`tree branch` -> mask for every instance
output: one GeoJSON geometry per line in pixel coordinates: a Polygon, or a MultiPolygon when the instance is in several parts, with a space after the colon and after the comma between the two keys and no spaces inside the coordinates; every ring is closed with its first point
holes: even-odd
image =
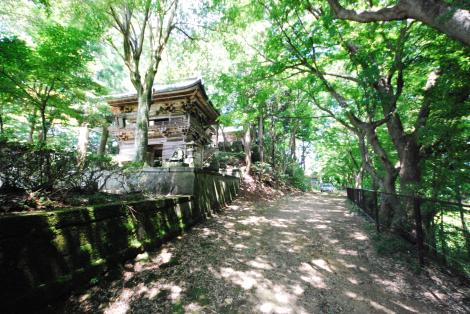
{"type": "Polygon", "coordinates": [[[383,8],[376,11],[363,11],[358,13],[354,10],[346,9],[340,4],[338,0],[327,0],[334,13],[337,18],[342,19],[365,23],[369,22],[382,21],[402,20],[408,18],[406,10],[400,0],[398,4],[392,7],[383,8]]]}

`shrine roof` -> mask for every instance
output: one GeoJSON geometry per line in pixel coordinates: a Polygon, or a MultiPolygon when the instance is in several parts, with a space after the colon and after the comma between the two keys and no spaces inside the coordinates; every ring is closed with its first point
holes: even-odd
{"type": "MultiPolygon", "coordinates": [[[[182,99],[188,99],[192,96],[198,94],[200,95],[201,105],[209,109],[214,120],[219,116],[219,114],[208,97],[201,78],[190,78],[183,80],[177,81],[167,84],[157,84],[153,85],[152,102],[173,100],[182,99]]],[[[126,93],[107,96],[107,101],[110,106],[118,107],[120,106],[136,104],[137,102],[137,93],[133,92],[134,93],[126,93]]]]}

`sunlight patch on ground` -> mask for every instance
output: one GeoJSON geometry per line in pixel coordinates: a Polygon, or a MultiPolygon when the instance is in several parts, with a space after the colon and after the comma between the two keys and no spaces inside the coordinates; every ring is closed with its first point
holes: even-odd
{"type": "Polygon", "coordinates": [[[388,314],[392,314],[396,313],[395,311],[391,310],[380,304],[374,301],[367,299],[366,299],[351,291],[347,291],[346,290],[345,295],[350,298],[358,301],[362,301],[367,303],[372,307],[375,309],[388,314]]]}
{"type": "Polygon", "coordinates": [[[216,232],[206,227],[202,229],[202,234],[205,236],[216,235],[216,232]]]}
{"type": "Polygon", "coordinates": [[[327,239],[329,243],[334,244],[338,244],[340,241],[336,239],[327,239]]]}
{"type": "Polygon", "coordinates": [[[331,227],[325,224],[318,224],[313,227],[316,229],[327,229],[331,227]]]}
{"type": "Polygon", "coordinates": [[[167,250],[169,249],[163,248],[160,253],[160,254],[157,255],[154,260],[156,263],[161,264],[167,263],[170,261],[173,254],[172,253],[167,250]]]}
{"type": "MultiPolygon", "coordinates": [[[[282,285],[263,282],[263,283],[256,287],[256,294],[261,303],[258,308],[260,312],[265,313],[305,313],[306,311],[301,307],[297,306],[297,299],[300,294],[292,293],[288,292],[286,288],[282,285]]],[[[297,285],[297,292],[304,290],[297,285]]]]}
{"type": "Polygon", "coordinates": [[[310,264],[304,262],[303,261],[299,267],[299,271],[300,271],[305,274],[300,276],[300,277],[303,281],[307,282],[313,286],[313,287],[321,289],[326,289],[327,287],[320,272],[313,268],[310,264]]]}
{"type": "Polygon", "coordinates": [[[203,313],[203,309],[199,304],[192,302],[188,304],[183,308],[185,309],[185,313],[203,313]]]}
{"type": "Polygon", "coordinates": [[[395,304],[410,312],[414,313],[418,313],[419,311],[412,307],[404,304],[399,301],[391,301],[395,304]]]}
{"type": "Polygon", "coordinates": [[[264,277],[258,272],[254,271],[243,272],[241,271],[237,271],[230,267],[224,267],[220,269],[220,273],[222,277],[228,279],[235,284],[239,285],[241,287],[245,290],[248,290],[252,288],[257,284],[257,280],[264,277]]]}
{"type": "Polygon", "coordinates": [[[439,291],[435,289],[424,293],[424,296],[430,299],[433,299],[437,298],[441,300],[447,299],[447,296],[444,294],[439,292],[439,291]]]}
{"type": "Polygon", "coordinates": [[[124,289],[121,293],[119,297],[116,301],[111,303],[104,311],[105,314],[123,314],[128,312],[130,308],[129,304],[131,298],[133,294],[131,290],[129,289],[124,289]]]}
{"type": "Polygon", "coordinates": [[[333,271],[332,269],[333,267],[328,264],[324,259],[316,259],[311,261],[314,265],[330,273],[334,272],[333,271]]]}
{"type": "Polygon", "coordinates": [[[294,294],[298,296],[303,294],[305,290],[298,284],[295,284],[295,285],[291,287],[291,291],[292,290],[294,294]]]}
{"type": "Polygon", "coordinates": [[[239,243],[233,246],[233,248],[237,250],[249,249],[247,248],[249,247],[243,244],[239,243]]]}
{"type": "Polygon", "coordinates": [[[225,225],[225,228],[229,229],[233,229],[235,227],[235,223],[229,222],[225,222],[224,227],[225,225]]]}
{"type": "Polygon", "coordinates": [[[353,238],[357,240],[364,241],[362,240],[367,240],[368,238],[364,233],[360,232],[356,232],[358,231],[354,232],[351,236],[353,238]]]}
{"type": "Polygon", "coordinates": [[[312,219],[308,219],[304,220],[305,222],[313,224],[313,223],[317,224],[315,223],[331,223],[331,221],[326,219],[318,218],[310,218],[312,219]]]}
{"type": "Polygon", "coordinates": [[[244,219],[238,221],[238,223],[242,224],[243,225],[257,225],[263,223],[269,223],[269,220],[264,217],[260,216],[251,216],[244,219]]]}
{"type": "Polygon", "coordinates": [[[391,292],[399,293],[401,289],[400,290],[400,286],[397,283],[397,282],[391,280],[383,279],[377,276],[373,276],[374,278],[374,282],[375,282],[385,287],[385,289],[391,292]]]}
{"type": "Polygon", "coordinates": [[[263,259],[259,257],[256,257],[255,260],[250,261],[246,263],[248,265],[255,268],[268,270],[273,269],[273,267],[270,263],[263,259]]]}
{"type": "Polygon", "coordinates": [[[342,255],[353,256],[358,256],[358,252],[355,250],[348,250],[344,249],[340,249],[339,248],[338,253],[342,255]]]}

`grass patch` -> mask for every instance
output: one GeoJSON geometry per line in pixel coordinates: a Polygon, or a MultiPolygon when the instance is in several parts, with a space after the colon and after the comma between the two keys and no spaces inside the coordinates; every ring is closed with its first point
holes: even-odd
{"type": "Polygon", "coordinates": [[[186,292],[186,296],[189,301],[196,302],[200,305],[203,306],[207,305],[210,303],[208,295],[209,291],[205,288],[201,287],[190,287],[186,292]]]}
{"type": "Polygon", "coordinates": [[[159,268],[163,269],[168,268],[175,266],[179,264],[179,260],[175,257],[171,257],[171,259],[167,262],[160,265],[159,268]]]}
{"type": "Polygon", "coordinates": [[[178,314],[183,314],[185,313],[184,304],[179,300],[175,303],[171,305],[171,313],[178,314]]]}

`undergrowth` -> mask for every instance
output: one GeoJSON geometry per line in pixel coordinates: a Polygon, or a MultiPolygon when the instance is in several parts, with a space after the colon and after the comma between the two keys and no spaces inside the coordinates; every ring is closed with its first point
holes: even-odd
{"type": "Polygon", "coordinates": [[[363,216],[367,222],[364,228],[370,239],[375,251],[379,256],[392,258],[398,262],[402,262],[415,272],[419,273],[421,270],[417,261],[417,255],[414,245],[395,234],[385,231],[377,232],[375,222],[369,217],[355,204],[347,199],[346,206],[350,212],[363,216]]]}

